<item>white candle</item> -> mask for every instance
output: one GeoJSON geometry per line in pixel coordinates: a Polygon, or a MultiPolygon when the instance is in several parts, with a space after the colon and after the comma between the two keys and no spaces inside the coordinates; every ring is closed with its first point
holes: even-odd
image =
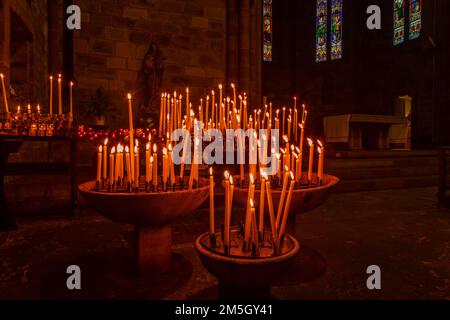
{"type": "Polygon", "coordinates": [[[153,183],[155,191],[157,191],[158,181],[158,165],[157,150],[157,146],[155,143],[153,146],[153,162],[154,160],[153,167],[153,183]]]}
{"type": "Polygon", "coordinates": [[[97,166],[97,172],[96,181],[99,183],[101,179],[101,175],[102,161],[102,148],[101,144],[98,148],[97,166]]]}
{"type": "Polygon", "coordinates": [[[209,170],[210,178],[209,176],[210,182],[210,192],[209,197],[210,225],[210,234],[211,236],[215,234],[214,209],[214,180],[212,166],[209,170]]]}
{"type": "Polygon", "coordinates": [[[58,114],[61,115],[62,115],[62,76],[60,73],[58,76],[58,114]]]}
{"type": "Polygon", "coordinates": [[[259,216],[259,232],[262,236],[263,235],[264,229],[264,221],[265,201],[265,185],[266,177],[261,171],[261,183],[260,200],[260,204],[259,211],[260,209],[259,216]]]}
{"type": "Polygon", "coordinates": [[[312,183],[313,162],[314,160],[314,141],[309,138],[308,137],[308,141],[310,148],[309,157],[308,174],[308,179],[309,183],[312,183]]]}
{"type": "Polygon", "coordinates": [[[8,113],[9,113],[9,108],[8,104],[7,93],[4,80],[4,74],[2,73],[0,73],[0,77],[1,81],[3,95],[5,108],[5,112],[8,113]]]}
{"type": "Polygon", "coordinates": [[[318,176],[319,182],[322,182],[323,180],[323,175],[324,159],[325,149],[321,142],[319,140],[318,143],[318,151],[319,155],[318,168],[318,176]]]}
{"type": "MultiPolygon", "coordinates": [[[[228,214],[229,210],[228,210],[230,202],[229,203],[230,197],[230,182],[229,180],[230,176],[227,170],[224,172],[225,182],[225,205],[224,226],[224,234],[222,238],[223,238],[224,247],[229,249],[230,239],[229,240],[230,233],[228,221],[228,214]]],[[[227,253],[229,252],[224,252],[227,253]]]]}
{"type": "Polygon", "coordinates": [[[134,180],[136,189],[137,188],[139,188],[139,178],[140,174],[139,161],[139,148],[137,142],[139,140],[136,140],[136,144],[134,148],[134,155],[135,169],[135,173],[134,180]]]}
{"type": "Polygon", "coordinates": [[[163,148],[163,174],[162,172],[163,180],[163,186],[164,190],[166,189],[166,185],[169,173],[169,165],[168,160],[167,149],[165,148],[163,148]]]}
{"type": "Polygon", "coordinates": [[[114,170],[115,168],[114,163],[115,151],[115,147],[113,147],[112,146],[110,155],[109,174],[109,183],[111,187],[113,186],[114,182],[114,170]]]}
{"type": "Polygon", "coordinates": [[[109,141],[107,137],[104,141],[103,152],[103,164],[104,162],[103,169],[103,177],[106,183],[107,175],[107,161],[108,147],[108,143],[109,141]]]}
{"type": "Polygon", "coordinates": [[[295,182],[293,173],[291,171],[290,175],[291,179],[291,182],[288,195],[286,204],[283,215],[280,231],[278,237],[278,247],[282,246],[281,245],[281,240],[284,234],[286,227],[288,217],[292,200],[292,196],[294,188],[295,182]]]}
{"type": "Polygon", "coordinates": [[[286,195],[287,189],[288,181],[290,174],[290,173],[285,166],[285,173],[283,183],[282,194],[281,192],[280,199],[277,214],[276,219],[276,223],[277,229],[279,228],[282,216],[282,212],[284,207],[284,203],[286,195]]]}
{"type": "Polygon", "coordinates": [[[69,115],[72,119],[73,113],[73,88],[74,84],[71,80],[70,82],[70,92],[69,96],[70,100],[69,98],[70,111],[69,115]]]}

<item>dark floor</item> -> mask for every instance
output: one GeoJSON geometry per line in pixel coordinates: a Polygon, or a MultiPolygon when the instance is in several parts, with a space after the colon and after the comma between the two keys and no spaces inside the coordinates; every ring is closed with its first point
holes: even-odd
{"type": "MultiPolygon", "coordinates": [[[[333,195],[323,207],[297,218],[297,234],[302,246],[294,271],[272,289],[272,295],[278,299],[450,299],[450,210],[436,207],[435,188],[415,189],[342,194],[333,195]],[[369,291],[366,286],[366,268],[370,265],[379,265],[382,273],[382,291],[369,291]]],[[[166,274],[145,279],[132,277],[127,241],[131,231],[130,227],[113,223],[91,212],[83,212],[82,218],[75,220],[61,218],[19,222],[19,231],[0,234],[0,299],[81,298],[201,299],[215,299],[217,295],[217,282],[202,267],[192,244],[198,234],[207,231],[208,225],[207,210],[199,210],[196,214],[176,223],[174,227],[174,248],[173,267],[166,274]],[[82,290],[74,292],[66,289],[66,267],[72,264],[80,265],[82,272],[82,290]]]]}

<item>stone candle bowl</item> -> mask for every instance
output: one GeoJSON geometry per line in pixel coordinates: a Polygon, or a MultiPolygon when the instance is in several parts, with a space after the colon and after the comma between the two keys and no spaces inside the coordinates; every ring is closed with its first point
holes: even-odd
{"type": "Polygon", "coordinates": [[[202,205],[209,195],[209,179],[199,178],[199,188],[190,190],[150,193],[111,193],[99,192],[95,190],[96,182],[92,181],[84,183],[79,186],[80,193],[90,207],[105,217],[115,222],[134,225],[134,235],[133,248],[136,258],[135,262],[139,275],[144,275],[167,270],[171,260],[171,245],[172,241],[171,222],[176,219],[192,213],[202,205]]]}
{"type": "MultiPolygon", "coordinates": [[[[299,252],[300,246],[297,240],[291,236],[286,234],[284,238],[281,255],[273,256],[273,250],[270,248],[261,249],[261,257],[242,256],[236,255],[232,248],[230,256],[224,255],[222,251],[210,248],[210,238],[209,233],[205,233],[197,238],[195,246],[203,265],[208,271],[211,274],[218,279],[219,289],[219,299],[233,300],[240,299],[252,300],[271,299],[270,291],[272,283],[283,277],[291,268],[294,264],[295,258],[299,252]]],[[[238,230],[233,230],[231,236],[232,242],[236,243],[238,230]]],[[[221,233],[216,234],[217,239],[221,238],[221,233]]],[[[239,250],[235,246],[234,251],[239,250]]]]}
{"type": "MultiPolygon", "coordinates": [[[[309,188],[303,188],[294,190],[290,209],[289,220],[287,228],[287,232],[295,235],[295,216],[298,214],[307,212],[322,205],[331,195],[340,179],[334,176],[325,174],[322,185],[309,188]]],[[[240,188],[236,186],[234,190],[233,202],[239,206],[243,207],[247,207],[248,192],[248,188],[240,188]]],[[[276,216],[282,190],[281,192],[281,188],[274,190],[272,188],[273,205],[276,216]]],[[[257,213],[259,210],[260,198],[261,190],[255,190],[254,202],[257,213]]],[[[265,200],[265,212],[268,213],[267,197],[265,200]]],[[[302,181],[306,181],[307,177],[307,173],[303,173],[302,181]]],[[[240,176],[235,176],[235,182],[240,176]]],[[[287,199],[287,194],[288,190],[287,188],[285,202],[287,199]]],[[[312,178],[315,180],[316,176],[312,178]]]]}

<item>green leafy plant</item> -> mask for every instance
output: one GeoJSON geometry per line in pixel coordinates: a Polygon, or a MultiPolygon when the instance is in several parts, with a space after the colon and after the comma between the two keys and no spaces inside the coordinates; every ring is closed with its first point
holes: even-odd
{"type": "Polygon", "coordinates": [[[99,119],[103,117],[106,119],[115,119],[115,113],[116,109],[112,106],[110,102],[110,98],[102,87],[96,88],[95,94],[91,98],[86,107],[84,114],[84,116],[88,119],[96,118],[99,119]]]}

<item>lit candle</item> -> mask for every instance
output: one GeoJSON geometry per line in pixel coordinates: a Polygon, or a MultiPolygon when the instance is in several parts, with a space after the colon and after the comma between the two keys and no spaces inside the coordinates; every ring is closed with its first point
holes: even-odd
{"type": "Polygon", "coordinates": [[[161,94],[160,111],[159,129],[158,133],[160,138],[162,135],[162,126],[163,122],[164,106],[164,97],[165,93],[163,93],[161,94]]]}
{"type": "Polygon", "coordinates": [[[300,182],[301,174],[301,156],[298,154],[294,153],[294,156],[296,160],[295,169],[295,179],[296,181],[300,182]]]}
{"type": "Polygon", "coordinates": [[[153,167],[153,183],[155,191],[157,191],[158,181],[158,165],[157,150],[157,146],[155,143],[153,146],[153,162],[154,160],[153,167]]]}
{"type": "Polygon", "coordinates": [[[216,118],[215,109],[216,108],[215,101],[215,93],[213,89],[211,92],[212,103],[211,101],[211,109],[212,127],[215,128],[216,126],[216,121],[215,116],[216,118]]]}
{"type": "Polygon", "coordinates": [[[62,76],[60,73],[58,76],[58,114],[61,115],[62,113],[62,76]]]}
{"type": "Polygon", "coordinates": [[[129,148],[127,145],[125,148],[125,158],[127,174],[127,180],[130,184],[131,182],[131,164],[129,148]]]}
{"type": "Polygon", "coordinates": [[[114,181],[114,173],[115,165],[114,167],[115,153],[115,147],[112,147],[111,150],[110,154],[109,169],[109,183],[111,188],[113,187],[114,181]]]}
{"type": "Polygon", "coordinates": [[[131,173],[129,177],[130,178],[130,182],[134,182],[133,181],[135,174],[135,170],[134,165],[135,167],[134,158],[134,133],[133,122],[132,101],[132,97],[131,93],[127,93],[128,102],[128,106],[129,126],[129,133],[130,153],[131,169],[131,173]]]}
{"type": "Polygon", "coordinates": [[[283,129],[282,128],[283,136],[286,132],[286,128],[285,115],[286,108],[284,106],[282,110],[283,111],[282,120],[282,127],[283,129]]]}
{"type": "Polygon", "coordinates": [[[281,245],[281,241],[285,231],[288,217],[289,216],[290,208],[292,200],[292,196],[294,188],[295,182],[293,173],[291,171],[290,175],[291,179],[291,182],[288,195],[286,204],[283,215],[280,231],[278,237],[278,247],[282,246],[281,245]]]}
{"type": "Polygon", "coordinates": [[[223,239],[225,255],[229,253],[230,246],[229,248],[230,241],[229,236],[230,238],[230,231],[229,229],[230,227],[228,223],[228,214],[229,210],[228,210],[230,202],[230,175],[227,170],[224,172],[225,182],[225,205],[224,226],[224,232],[223,239]]]}
{"type": "Polygon", "coordinates": [[[248,248],[250,244],[251,228],[251,219],[250,204],[250,200],[254,199],[255,182],[253,174],[250,174],[250,181],[248,195],[247,203],[246,216],[245,225],[244,242],[244,246],[248,248]]]}
{"type": "Polygon", "coordinates": [[[146,183],[148,184],[151,180],[151,176],[150,159],[150,143],[149,141],[146,145],[145,159],[146,171],[146,183]]]}
{"type": "Polygon", "coordinates": [[[277,176],[280,181],[282,177],[282,168],[283,168],[281,164],[281,154],[279,153],[276,154],[277,162],[277,176]]]}
{"type": "Polygon", "coordinates": [[[198,147],[200,143],[200,140],[197,138],[195,138],[194,154],[194,158],[193,161],[191,165],[191,170],[189,182],[189,190],[192,190],[194,182],[194,181],[198,181],[198,166],[199,162],[198,147]]]}
{"type": "Polygon", "coordinates": [[[73,87],[74,85],[73,81],[70,81],[69,100],[69,104],[70,108],[69,115],[71,119],[73,115],[73,87]]]}
{"type": "Polygon", "coordinates": [[[322,183],[323,179],[323,175],[324,159],[325,150],[323,145],[322,145],[321,141],[318,140],[318,151],[319,155],[318,168],[318,175],[319,183],[322,183]]]}
{"type": "Polygon", "coordinates": [[[250,209],[251,229],[251,236],[252,240],[251,240],[254,251],[255,252],[251,252],[256,256],[259,256],[259,245],[258,232],[256,218],[255,209],[253,199],[251,199],[250,202],[250,209]]]}
{"type": "Polygon", "coordinates": [[[278,241],[276,240],[278,239],[276,223],[274,213],[273,203],[272,194],[270,183],[270,181],[266,181],[266,187],[269,212],[271,226],[272,236],[275,254],[278,254],[279,251],[277,245],[278,241]]]}
{"type": "Polygon", "coordinates": [[[308,137],[308,141],[310,148],[309,157],[308,174],[308,179],[309,183],[312,183],[313,162],[314,160],[314,141],[309,138],[308,137]]]}
{"type": "Polygon", "coordinates": [[[162,174],[163,178],[163,187],[165,191],[166,189],[166,185],[169,173],[169,165],[168,160],[167,149],[165,148],[163,148],[163,170],[162,174]]]}
{"type": "Polygon", "coordinates": [[[233,100],[235,106],[237,102],[236,95],[236,88],[234,83],[231,83],[231,87],[233,91],[233,100]]]}
{"type": "Polygon", "coordinates": [[[282,190],[279,203],[278,208],[276,219],[276,223],[277,229],[279,228],[282,216],[282,212],[284,207],[284,203],[286,196],[288,181],[290,174],[290,173],[287,169],[287,167],[285,167],[285,172],[284,177],[282,190]]]}
{"type": "Polygon", "coordinates": [[[52,114],[53,114],[53,76],[50,76],[50,86],[49,103],[49,113],[52,114]]]}
{"type": "Polygon", "coordinates": [[[5,86],[4,78],[4,74],[2,73],[0,73],[0,77],[1,81],[3,95],[5,108],[5,112],[8,113],[9,113],[9,109],[7,96],[7,92],[5,86]]]}
{"type": "Polygon", "coordinates": [[[208,129],[209,115],[209,98],[210,100],[209,96],[206,97],[205,114],[205,119],[204,124],[205,122],[205,128],[208,129]]]}
{"type": "Polygon", "coordinates": [[[153,156],[150,156],[149,163],[149,168],[148,173],[149,171],[148,178],[148,183],[150,186],[150,184],[153,179],[153,164],[154,160],[153,156]]]}
{"type": "Polygon", "coordinates": [[[210,182],[210,193],[209,197],[210,215],[210,233],[211,237],[213,237],[215,233],[214,211],[214,182],[213,171],[212,166],[209,170],[210,178],[209,176],[210,182]]]}
{"type": "Polygon", "coordinates": [[[117,187],[119,182],[120,172],[120,158],[121,146],[119,143],[116,150],[115,163],[115,172],[114,181],[116,181],[116,189],[117,187]]]}
{"type": "Polygon", "coordinates": [[[97,166],[97,174],[96,179],[97,183],[100,183],[101,178],[102,166],[102,148],[101,144],[98,148],[97,166]]]}
{"type": "Polygon", "coordinates": [[[135,183],[135,188],[139,188],[139,181],[140,171],[139,164],[140,166],[139,159],[139,151],[138,140],[136,140],[136,144],[134,148],[134,153],[135,171],[134,181],[135,183]]]}
{"type": "Polygon", "coordinates": [[[260,194],[259,221],[259,232],[262,237],[264,234],[264,222],[265,198],[265,184],[266,178],[261,169],[261,189],[260,194]]]}
{"type": "Polygon", "coordinates": [[[103,171],[103,177],[105,182],[106,182],[107,176],[107,161],[108,147],[108,143],[109,141],[107,137],[104,141],[103,154],[103,164],[104,162],[103,171]]]}
{"type": "Polygon", "coordinates": [[[173,153],[172,146],[171,142],[168,146],[168,156],[169,166],[170,180],[170,184],[173,185],[175,184],[175,170],[173,162],[173,153]]]}
{"type": "Polygon", "coordinates": [[[187,128],[189,128],[190,124],[189,125],[190,117],[190,103],[189,88],[186,88],[186,119],[187,123],[186,124],[187,128]]]}

